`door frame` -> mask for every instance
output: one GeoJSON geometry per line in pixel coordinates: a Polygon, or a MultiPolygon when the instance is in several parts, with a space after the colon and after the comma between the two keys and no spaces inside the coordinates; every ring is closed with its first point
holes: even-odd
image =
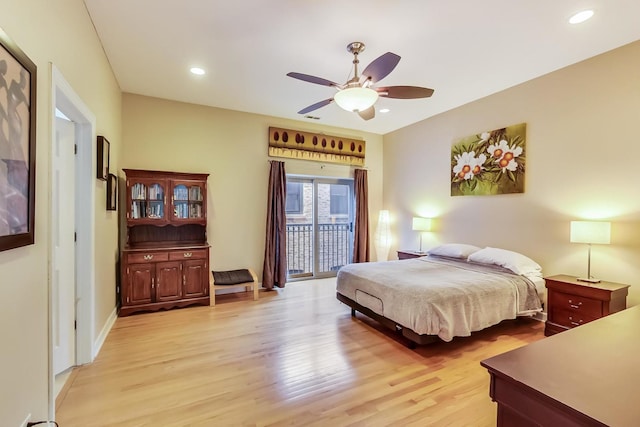
{"type": "Polygon", "coordinates": [[[331,271],[320,272],[319,238],[318,215],[319,217],[318,188],[318,184],[335,184],[346,185],[349,187],[351,196],[349,201],[350,219],[352,226],[350,233],[349,248],[348,250],[351,258],[353,251],[354,237],[353,226],[355,219],[355,182],[353,178],[345,177],[340,178],[336,177],[303,175],[297,174],[286,174],[286,182],[293,181],[293,182],[310,183],[312,187],[312,201],[313,205],[312,214],[313,236],[312,259],[312,270],[311,274],[300,275],[295,277],[288,277],[288,281],[293,281],[315,279],[320,278],[333,277],[338,273],[331,271]]]}
{"type": "MultiPolygon", "coordinates": [[[[75,210],[76,214],[75,224],[77,234],[76,251],[76,366],[92,362],[94,358],[95,301],[95,197],[96,155],[96,117],[76,93],[53,63],[49,63],[50,75],[51,101],[49,114],[50,122],[49,171],[49,194],[53,185],[52,172],[53,174],[51,148],[56,135],[55,109],[59,110],[75,123],[75,139],[77,147],[76,164],[75,210]]],[[[50,419],[55,419],[55,407],[53,357],[53,313],[52,264],[54,245],[51,237],[52,223],[51,215],[53,211],[52,200],[49,196],[48,204],[49,220],[49,228],[48,308],[49,312],[48,333],[49,337],[48,354],[48,378],[49,414],[50,419]]]]}

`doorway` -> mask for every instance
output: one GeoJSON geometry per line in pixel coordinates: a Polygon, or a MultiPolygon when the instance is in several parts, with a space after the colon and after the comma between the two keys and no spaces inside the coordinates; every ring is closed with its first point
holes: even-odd
{"type": "Polygon", "coordinates": [[[335,276],[341,267],[351,262],[353,249],[353,227],[355,202],[352,179],[332,179],[328,178],[287,175],[286,218],[288,280],[335,276]]]}
{"type": "Polygon", "coordinates": [[[95,117],[74,91],[54,65],[50,63],[51,87],[51,148],[50,196],[49,305],[49,418],[55,419],[55,374],[66,370],[70,367],[93,362],[94,355],[95,219],[95,180],[96,174],[95,157],[96,147],[95,117]]]}

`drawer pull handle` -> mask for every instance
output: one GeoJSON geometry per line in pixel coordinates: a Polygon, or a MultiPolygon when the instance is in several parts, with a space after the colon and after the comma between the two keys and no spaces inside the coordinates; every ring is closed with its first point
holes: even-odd
{"type": "Polygon", "coordinates": [[[188,258],[192,257],[192,252],[184,252],[183,254],[184,258],[188,258]]]}
{"type": "Polygon", "coordinates": [[[151,254],[147,254],[146,256],[145,254],[143,258],[146,260],[150,260],[154,258],[152,257],[155,255],[151,254]]]}
{"type": "Polygon", "coordinates": [[[580,307],[579,305],[571,304],[570,303],[570,307],[574,309],[579,309],[580,307]]]}
{"type": "Polygon", "coordinates": [[[578,320],[578,322],[576,322],[574,321],[572,316],[569,316],[568,318],[570,322],[571,325],[575,326],[579,326],[584,323],[583,319],[578,320]]]}

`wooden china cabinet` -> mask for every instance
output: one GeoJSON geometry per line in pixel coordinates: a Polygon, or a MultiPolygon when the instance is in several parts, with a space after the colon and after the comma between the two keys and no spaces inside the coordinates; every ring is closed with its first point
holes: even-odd
{"type": "Polygon", "coordinates": [[[209,246],[206,238],[207,174],[183,173],[145,170],[123,169],[126,175],[126,244],[121,257],[120,317],[140,311],[153,311],[191,305],[209,305],[209,246]]]}

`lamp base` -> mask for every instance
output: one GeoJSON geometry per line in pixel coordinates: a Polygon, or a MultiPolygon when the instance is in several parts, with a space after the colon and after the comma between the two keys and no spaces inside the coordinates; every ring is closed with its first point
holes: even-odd
{"type": "Polygon", "coordinates": [[[598,283],[602,281],[600,279],[592,278],[577,278],[578,281],[586,282],[591,283],[598,283]]]}

